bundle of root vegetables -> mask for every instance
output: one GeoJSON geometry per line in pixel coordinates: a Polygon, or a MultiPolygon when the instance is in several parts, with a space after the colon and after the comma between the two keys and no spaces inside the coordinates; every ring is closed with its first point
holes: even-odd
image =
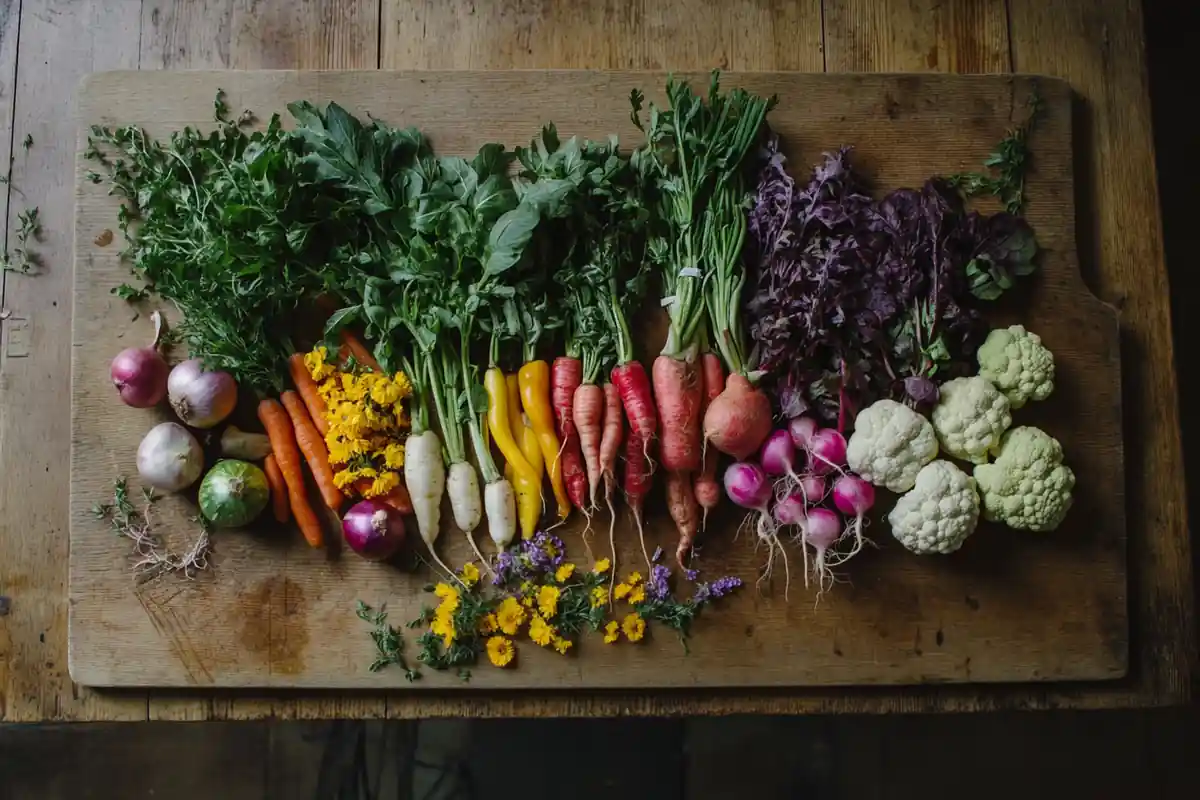
{"type": "Polygon", "coordinates": [[[666,85],[667,103],[644,110],[641,92],[631,93],[632,115],[645,144],[624,152],[617,141],[562,139],[550,124],[525,148],[486,143],[472,159],[437,155],[420,132],[357,119],[337,105],[290,104],[296,127],[286,132],[275,117],[265,131],[247,132],[218,105],[219,129],[209,136],[186,130],[166,145],[150,142],[134,128],[93,130],[95,144],[118,150],[118,159],[94,150],[130,206],[122,227],[130,239],[135,271],[186,315],[182,336],[195,355],[266,397],[259,410],[287,486],[271,471],[279,517],[293,513],[313,546],[322,544],[319,527],[300,501],[300,459],[306,460],[328,506],[338,512],[347,494],[363,501],[345,514],[344,529],[360,553],[376,559],[389,556],[403,528],[383,506],[406,512],[405,486],[420,535],[435,558],[443,493],[456,523],[484,562],[474,533],[483,520],[497,549],[534,535],[545,516],[564,521],[575,509],[589,520],[601,505],[609,510],[611,540],[615,495],[623,496],[642,534],[644,501],[657,477],[679,536],[676,559],[687,563],[710,512],[726,497],[753,512],[758,540],[768,545],[768,571],[782,550],[779,527],[793,525],[821,586],[829,577],[827,552],[839,541],[850,541],[841,561],[862,548],[862,518],[873,501],[872,487],[846,470],[845,418],[826,430],[802,415],[773,432],[773,405],[790,418],[796,410],[758,387],[787,383],[758,371],[743,322],[748,284],[760,279],[747,265],[748,208],[760,183],[761,153],[773,154],[765,119],[776,100],[721,88],[715,72],[705,97],[673,78],[666,85]],[[666,340],[647,373],[631,332],[631,317],[652,305],[666,316],[666,340]],[[315,305],[325,311],[324,341],[297,352],[291,323],[298,310],[315,305]],[[375,405],[346,403],[342,380],[365,374],[387,380],[375,405]],[[363,418],[390,413],[396,440],[380,441],[363,418]],[[219,276],[225,273],[256,276],[233,290],[219,276]],[[196,194],[163,190],[173,182],[193,187],[196,194]],[[829,497],[851,522],[820,506],[829,497]]]}

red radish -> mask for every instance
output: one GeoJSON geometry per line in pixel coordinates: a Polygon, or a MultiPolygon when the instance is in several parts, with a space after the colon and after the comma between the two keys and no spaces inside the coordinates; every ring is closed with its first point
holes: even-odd
{"type": "Polygon", "coordinates": [[[841,473],[846,463],[846,441],[843,435],[836,430],[827,428],[817,431],[810,440],[809,452],[810,460],[809,468],[814,474],[823,475],[835,471],[841,473]]]}
{"type": "Polygon", "coordinates": [[[809,474],[802,477],[799,481],[798,492],[808,506],[814,506],[819,504],[823,501],[826,491],[826,483],[823,477],[819,475],[809,474]]]}
{"type": "Polygon", "coordinates": [[[595,508],[597,491],[601,478],[601,465],[600,452],[606,400],[603,388],[594,384],[581,384],[575,391],[573,399],[573,420],[576,428],[586,470],[588,487],[588,509],[595,508]]]}
{"type": "Polygon", "coordinates": [[[564,483],[571,502],[582,511],[587,512],[587,479],[584,473],[583,457],[573,416],[573,397],[582,380],[582,363],[579,359],[563,356],[555,359],[551,371],[551,401],[560,447],[559,455],[564,483]]]}
{"type": "Polygon", "coordinates": [[[155,327],[155,337],[149,346],[128,348],[120,352],[111,362],[110,373],[113,383],[125,404],[137,408],[147,408],[158,404],[167,393],[167,385],[170,369],[158,349],[163,326],[161,313],[156,310],[151,314],[155,327]]]}
{"type": "Polygon", "coordinates": [[[641,363],[636,361],[632,361],[614,367],[611,373],[611,381],[617,388],[632,432],[648,453],[649,443],[656,438],[658,422],[650,382],[641,363]]]}
{"type": "Polygon", "coordinates": [[[625,451],[625,469],[623,487],[627,502],[633,514],[638,531],[639,538],[648,569],[652,565],[645,543],[642,513],[644,500],[649,488],[650,480],[650,473],[647,467],[648,459],[646,455],[648,444],[642,441],[632,430],[626,440],[625,451]]]}
{"type": "Polygon", "coordinates": [[[619,391],[613,383],[606,382],[603,387],[605,405],[603,430],[600,442],[599,458],[601,472],[604,478],[606,498],[610,499],[615,479],[616,462],[624,434],[624,415],[619,391]]]}
{"type": "Polygon", "coordinates": [[[788,431],[796,448],[806,453],[809,449],[812,437],[819,429],[819,423],[813,417],[799,416],[790,420],[788,424],[788,431]]]}
{"type": "MultiPolygon", "coordinates": [[[[693,491],[696,499],[702,510],[700,530],[704,530],[708,513],[720,503],[721,487],[716,478],[719,453],[715,447],[710,448],[706,439],[702,444],[702,466],[694,481],[693,491]]],[[[703,377],[704,389],[702,412],[706,412],[709,404],[723,391],[725,383],[724,371],[720,360],[714,353],[708,352],[701,355],[701,373],[703,377]]]]}
{"type": "Polygon", "coordinates": [[[807,499],[801,492],[796,491],[777,501],[773,510],[774,519],[781,525],[799,525],[804,519],[807,506],[807,499]]]}
{"type": "Polygon", "coordinates": [[[771,483],[762,468],[756,464],[748,462],[737,462],[727,468],[723,477],[726,493],[734,503],[744,508],[758,512],[756,529],[758,539],[766,542],[769,549],[767,565],[758,583],[769,578],[772,570],[776,549],[783,557],[785,572],[785,599],[790,582],[790,573],[786,553],[777,537],[777,526],[769,508],[773,495],[771,483]]]}
{"type": "Polygon", "coordinates": [[[667,472],[666,483],[666,497],[670,516],[676,524],[679,535],[676,557],[680,564],[693,547],[699,528],[699,509],[688,474],[676,471],[667,472]]]}
{"type": "MultiPolygon", "coordinates": [[[[814,561],[812,567],[812,573],[818,585],[818,597],[836,580],[830,568],[834,565],[826,554],[841,537],[843,530],[842,522],[837,513],[825,508],[812,508],[808,512],[801,525],[802,544],[805,548],[812,547],[814,551],[814,561]]],[[[808,586],[808,571],[806,566],[805,581],[808,586]]],[[[835,563],[840,563],[846,559],[840,559],[835,563]]],[[[807,562],[807,549],[804,556],[807,562]]]]}
{"type": "MultiPolygon", "coordinates": [[[[873,506],[875,498],[875,490],[872,484],[853,474],[844,474],[834,483],[833,492],[834,503],[838,510],[848,517],[853,516],[854,520],[852,526],[855,539],[855,544],[852,550],[846,557],[847,559],[857,554],[861,549],[864,540],[862,533],[863,517],[873,506]]],[[[849,526],[845,532],[849,533],[849,526]]]]}
{"type": "Polygon", "coordinates": [[[771,412],[770,403],[765,394],[753,387],[749,380],[739,373],[731,373],[728,379],[724,391],[710,403],[704,418],[704,437],[720,450],[742,461],[756,451],[771,432],[771,412]]]}
{"type": "Polygon", "coordinates": [[[766,474],[773,477],[786,476],[795,477],[794,466],[796,451],[792,438],[788,430],[780,429],[772,432],[763,444],[759,456],[759,461],[766,474]]]}
{"type": "Polygon", "coordinates": [[[662,466],[669,471],[688,473],[698,471],[701,466],[701,446],[700,413],[703,400],[702,374],[695,362],[660,354],[654,361],[652,372],[654,393],[661,430],[659,449],[659,459],[662,466]]]}

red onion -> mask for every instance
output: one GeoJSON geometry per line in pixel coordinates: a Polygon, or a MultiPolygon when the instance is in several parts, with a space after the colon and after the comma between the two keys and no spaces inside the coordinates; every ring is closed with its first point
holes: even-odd
{"type": "Polygon", "coordinates": [[[111,378],[126,405],[138,408],[152,407],[161,401],[166,394],[169,368],[165,360],[157,349],[162,330],[162,315],[157,310],[151,314],[155,325],[155,338],[149,346],[129,348],[122,351],[113,359],[110,370],[111,378]]]}
{"type": "Polygon", "coordinates": [[[187,425],[198,428],[212,428],[231,414],[237,403],[237,386],[231,375],[221,371],[205,371],[201,359],[190,359],[179,364],[172,369],[167,384],[167,391],[170,403],[179,418],[187,425]]]}
{"type": "Polygon", "coordinates": [[[352,550],[367,560],[375,561],[386,560],[396,553],[405,542],[405,526],[401,512],[378,500],[366,499],[352,506],[346,513],[342,522],[345,541],[352,550]]]}

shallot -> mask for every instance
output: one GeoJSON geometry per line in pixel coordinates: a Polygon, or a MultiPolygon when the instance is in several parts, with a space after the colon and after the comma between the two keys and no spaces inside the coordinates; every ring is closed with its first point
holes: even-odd
{"type": "Polygon", "coordinates": [[[203,451],[198,441],[185,427],[173,422],[165,422],[157,425],[148,432],[139,445],[136,458],[138,473],[151,486],[169,492],[177,492],[193,484],[201,475],[204,465],[203,451]]]}

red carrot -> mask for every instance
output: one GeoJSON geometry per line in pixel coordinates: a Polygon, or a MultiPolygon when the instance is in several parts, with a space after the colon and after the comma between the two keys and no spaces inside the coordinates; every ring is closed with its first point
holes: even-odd
{"type": "Polygon", "coordinates": [[[563,356],[555,359],[551,371],[551,403],[554,415],[556,431],[560,442],[560,455],[563,478],[571,503],[582,511],[587,512],[587,479],[577,431],[573,416],[573,397],[582,380],[582,363],[579,359],[563,356]]]}
{"type": "Polygon", "coordinates": [[[651,475],[648,465],[650,460],[647,455],[649,443],[644,441],[632,430],[626,440],[625,453],[625,469],[623,487],[627,502],[633,514],[648,569],[652,566],[644,539],[643,510],[644,499],[649,490],[651,479],[651,475]]]}
{"type": "Polygon", "coordinates": [[[624,436],[624,416],[619,392],[614,384],[606,382],[603,386],[605,404],[604,425],[601,439],[599,456],[601,472],[604,478],[606,498],[610,497],[615,481],[615,469],[617,457],[624,436]]]}
{"type": "Polygon", "coordinates": [[[677,559],[682,567],[684,556],[690,551],[698,533],[699,511],[688,473],[677,471],[668,471],[666,479],[666,495],[669,512],[677,527],[679,538],[676,554],[677,559]]]}
{"type": "Polygon", "coordinates": [[[697,363],[660,354],[655,360],[652,371],[654,394],[661,430],[661,439],[659,447],[659,461],[665,469],[682,473],[696,472],[701,466],[701,434],[702,376],[697,363]]]}
{"type": "Polygon", "coordinates": [[[625,413],[635,438],[643,445],[647,454],[649,443],[656,438],[658,422],[650,382],[641,363],[637,361],[631,361],[613,368],[611,375],[612,382],[618,389],[625,413]]]}
{"type": "MultiPolygon", "coordinates": [[[[695,497],[702,510],[700,530],[704,530],[708,513],[719,504],[721,496],[721,487],[716,478],[717,465],[719,453],[716,447],[711,446],[706,442],[703,448],[702,467],[695,479],[694,486],[695,497]]],[[[705,411],[709,403],[723,391],[725,382],[722,364],[716,355],[710,352],[702,355],[701,368],[704,388],[703,405],[705,411]]],[[[681,550],[676,554],[681,562],[687,554],[682,548],[683,544],[681,540],[681,550]]]]}
{"type": "Polygon", "coordinates": [[[573,418],[586,468],[588,488],[588,500],[590,509],[595,507],[597,491],[601,476],[601,457],[602,425],[604,421],[605,405],[604,391],[595,384],[582,384],[575,391],[573,399],[573,418]]]}

